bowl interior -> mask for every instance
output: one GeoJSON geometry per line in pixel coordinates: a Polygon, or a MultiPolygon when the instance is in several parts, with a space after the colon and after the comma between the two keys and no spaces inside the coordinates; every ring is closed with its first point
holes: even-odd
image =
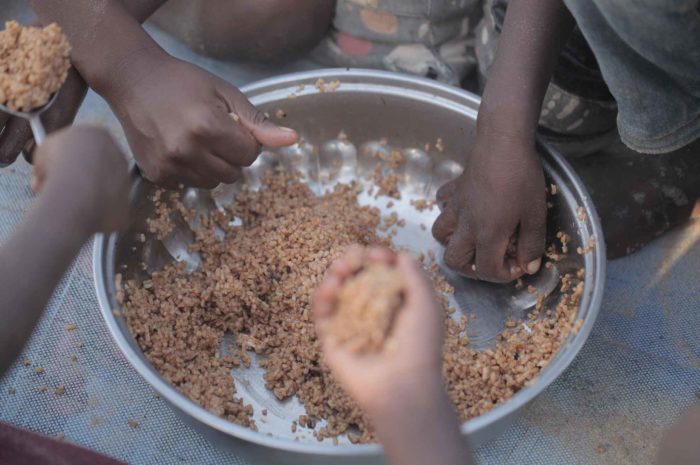
{"type": "MultiPolygon", "coordinates": [[[[442,248],[431,236],[430,229],[439,212],[437,207],[420,211],[410,204],[415,199],[434,199],[436,190],[461,172],[463,160],[473,144],[478,100],[469,94],[419,80],[375,73],[330,71],[323,73],[309,73],[263,82],[246,90],[252,101],[278,123],[295,129],[303,136],[303,143],[279,150],[264,150],[254,165],[244,171],[244,179],[234,185],[220,186],[213,190],[181,189],[183,203],[204,213],[231,203],[243,183],[258,189],[263,173],[278,166],[301,170],[312,189],[320,193],[337,183],[358,180],[369,189],[366,176],[377,162],[372,153],[400,149],[407,162],[398,170],[401,199],[375,198],[365,191],[359,198],[360,204],[377,206],[385,214],[394,210],[406,221],[406,227],[398,229],[394,243],[415,253],[434,253],[442,271],[456,290],[450,301],[460,312],[476,317],[469,327],[470,343],[477,348],[490,347],[504,327],[506,319],[522,320],[537,298],[526,291],[528,283],[540,285],[542,276],[526,278],[524,288],[465,280],[448,270],[442,262],[442,248]],[[329,83],[340,80],[340,86],[331,91],[329,83]],[[389,201],[395,204],[390,210],[386,208],[389,201]],[[316,83],[320,76],[326,84],[316,83]]],[[[154,215],[153,197],[155,186],[137,177],[133,189],[133,220],[128,230],[98,244],[96,258],[101,269],[98,293],[110,329],[121,336],[118,341],[129,346],[132,363],[157,375],[138,348],[123,318],[113,316],[111,309],[118,308],[114,278],[118,272],[126,279],[142,280],[151,272],[174,260],[185,261],[191,269],[198,265],[198,256],[186,250],[197,224],[182,220],[165,240],[161,241],[148,231],[146,220],[154,215]]],[[[585,255],[573,253],[555,266],[559,274],[586,268],[586,283],[579,316],[585,323],[577,335],[572,334],[557,356],[532,385],[489,413],[464,424],[467,433],[484,427],[523,405],[564,370],[587,337],[598,307],[604,250],[600,247],[585,255]]],[[[579,182],[559,156],[545,147],[541,147],[548,182],[558,185],[559,194],[552,197],[548,220],[548,243],[554,242],[558,230],[571,235],[570,250],[586,245],[591,234],[601,238],[596,215],[579,182]],[[576,214],[580,205],[586,210],[585,218],[576,214]]],[[[310,431],[291,432],[290,425],[305,411],[296,398],[279,402],[265,386],[254,354],[252,367],[233,370],[239,396],[253,405],[260,434],[282,440],[318,444],[310,431]],[[267,409],[268,415],[261,417],[261,409],[267,409]]],[[[192,403],[191,411],[235,435],[240,428],[213,416],[192,403]]],[[[168,396],[181,396],[171,388],[168,396]]]]}

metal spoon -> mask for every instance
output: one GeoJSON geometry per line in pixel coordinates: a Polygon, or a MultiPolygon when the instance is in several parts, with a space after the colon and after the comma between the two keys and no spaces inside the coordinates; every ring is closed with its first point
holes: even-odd
{"type": "Polygon", "coordinates": [[[538,296],[548,296],[556,290],[560,281],[560,268],[554,264],[548,268],[544,266],[536,275],[525,275],[522,279],[524,285],[520,288],[516,288],[513,283],[501,284],[478,281],[466,278],[452,271],[442,268],[454,290],[453,296],[458,308],[462,314],[476,313],[477,317],[470,324],[469,339],[470,345],[478,350],[488,349],[494,346],[498,336],[503,331],[506,321],[526,322],[527,313],[537,304],[538,296]],[[535,288],[537,292],[531,293],[527,290],[531,286],[535,288]]]}
{"type": "Polygon", "coordinates": [[[40,115],[44,112],[55,102],[58,92],[54,92],[47,103],[28,112],[13,110],[4,105],[0,104],[0,111],[28,120],[33,134],[34,140],[37,146],[42,144],[46,137],[46,132],[42,122],[41,123],[40,115]]]}

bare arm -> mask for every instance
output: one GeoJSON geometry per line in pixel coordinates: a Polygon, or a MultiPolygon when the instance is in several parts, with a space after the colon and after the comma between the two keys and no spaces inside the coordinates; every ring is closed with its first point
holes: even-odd
{"type": "Polygon", "coordinates": [[[527,273],[532,274],[539,270],[544,249],[546,222],[546,206],[544,177],[534,140],[542,101],[560,50],[573,27],[573,19],[561,0],[512,0],[509,4],[495,60],[490,70],[477,121],[477,135],[475,144],[465,161],[465,172],[456,180],[443,186],[438,193],[438,199],[446,205],[433,227],[433,234],[445,247],[445,263],[468,277],[506,283],[527,273]],[[506,254],[511,237],[517,240],[516,256],[511,257],[506,254]]]}
{"type": "Polygon", "coordinates": [[[102,0],[98,2],[87,2],[83,0],[31,0],[42,22],[55,21],[64,28],[73,46],[72,58],[75,66],[88,84],[107,101],[121,123],[141,172],[146,178],[164,187],[175,187],[182,183],[195,187],[212,188],[222,182],[232,183],[241,176],[240,168],[251,165],[257,157],[261,146],[278,147],[293,144],[298,136],[293,130],[278,127],[254,107],[241,92],[229,83],[196,66],[172,57],[156,44],[139,24],[162,4],[164,0],[102,0]]]}
{"type": "Polygon", "coordinates": [[[489,78],[485,88],[478,118],[478,128],[480,135],[487,136],[493,132],[519,138],[533,144],[542,101],[561,49],[572,31],[574,24],[573,19],[562,0],[512,0],[509,4],[495,59],[489,72],[489,78]]]}
{"type": "Polygon", "coordinates": [[[0,282],[3,288],[0,292],[0,309],[4,322],[0,327],[0,373],[4,372],[18,355],[32,331],[59,280],[89,236],[87,225],[82,224],[75,211],[62,215],[55,214],[63,209],[57,193],[48,190],[37,201],[19,227],[0,250],[0,282]]]}
{"type": "Polygon", "coordinates": [[[63,29],[72,44],[71,61],[89,85],[99,93],[106,92],[109,87],[128,78],[123,74],[134,68],[127,65],[145,54],[165,53],[150,37],[140,25],[167,0],[105,0],[96,7],[82,0],[30,0],[31,5],[42,23],[57,22],[63,29]]]}
{"type": "MultiPolygon", "coordinates": [[[[99,74],[95,71],[100,64],[99,60],[110,58],[110,54],[97,47],[101,43],[93,38],[109,39],[113,31],[109,31],[99,36],[95,33],[88,34],[80,21],[85,20],[97,23],[97,11],[82,11],[78,9],[76,14],[72,11],[79,2],[33,1],[33,5],[40,18],[47,22],[55,21],[60,23],[68,33],[74,45],[74,55],[83,65],[83,72],[89,72],[93,83],[99,74]]],[[[74,65],[54,104],[41,117],[48,134],[72,124],[87,91],[87,84],[74,65]]],[[[0,166],[13,163],[23,150],[27,159],[31,161],[34,145],[33,136],[27,122],[21,118],[0,114],[0,166]]],[[[166,0],[122,0],[121,4],[131,17],[124,19],[140,22],[144,21],[166,0]]],[[[93,31],[103,33],[101,29],[93,26],[93,31]]],[[[122,56],[129,53],[122,50],[122,56]]],[[[40,25],[43,21],[38,21],[36,25],[40,25]]],[[[118,4],[118,0],[110,0],[118,4]]]]}
{"type": "Polygon", "coordinates": [[[49,137],[37,151],[36,170],[36,186],[42,191],[18,228],[0,248],[0,315],[4,323],[0,326],[0,375],[4,372],[21,351],[60,279],[82,246],[94,232],[116,229],[126,218],[128,191],[128,178],[125,158],[105,131],[83,127],[61,131],[49,137]]]}
{"type": "Polygon", "coordinates": [[[420,389],[414,387],[410,393],[403,393],[398,390],[380,406],[370,412],[378,437],[391,463],[397,465],[423,465],[431,463],[445,465],[469,465],[474,463],[465,439],[460,433],[460,425],[453,406],[444,390],[439,376],[415,379],[412,383],[421,384],[420,389]]]}

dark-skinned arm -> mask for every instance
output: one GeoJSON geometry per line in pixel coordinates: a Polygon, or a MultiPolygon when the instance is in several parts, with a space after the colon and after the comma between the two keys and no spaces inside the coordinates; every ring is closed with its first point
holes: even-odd
{"type": "Polygon", "coordinates": [[[509,3],[496,54],[483,95],[477,125],[479,135],[487,137],[494,132],[496,136],[506,136],[533,143],[543,99],[560,52],[574,27],[574,20],[562,0],[513,0],[509,3]]]}
{"type": "Polygon", "coordinates": [[[60,25],[72,45],[71,60],[86,82],[97,92],[102,94],[121,82],[128,81],[129,63],[147,54],[164,54],[164,52],[140,25],[167,0],[108,0],[100,3],[100,8],[80,0],[30,0],[30,4],[43,24],[55,22],[60,25]]]}
{"type": "Polygon", "coordinates": [[[105,0],[97,4],[80,0],[31,0],[42,22],[57,22],[65,31],[73,47],[72,61],[89,86],[107,101],[121,123],[132,151],[142,173],[146,178],[162,186],[173,188],[182,183],[194,187],[212,188],[222,182],[232,183],[241,177],[241,168],[253,164],[262,146],[277,147],[293,144],[298,138],[294,130],[278,127],[252,105],[242,93],[229,83],[196,66],[170,56],[149,36],[139,23],[162,4],[162,0],[138,1],[105,0]]]}
{"type": "Polygon", "coordinates": [[[444,259],[447,265],[468,277],[498,282],[507,282],[539,270],[545,245],[546,214],[544,177],[539,157],[535,150],[535,135],[542,101],[560,51],[574,25],[573,19],[561,0],[512,0],[509,4],[494,63],[490,70],[477,121],[477,134],[475,144],[466,160],[464,174],[442,187],[438,193],[438,199],[445,207],[433,227],[433,235],[446,247],[444,259]],[[517,239],[516,255],[508,258],[506,251],[511,237],[517,239]]]}
{"type": "MultiPolygon", "coordinates": [[[[73,121],[87,92],[87,85],[75,67],[72,67],[66,81],[53,105],[42,114],[42,121],[47,132],[50,133],[70,125],[73,121]]],[[[34,145],[33,136],[26,120],[6,114],[0,114],[0,166],[12,164],[23,150],[26,158],[31,161],[34,145]]],[[[122,0],[121,3],[132,18],[140,23],[144,22],[166,0],[122,0]]],[[[59,19],[64,23],[69,19],[56,14],[58,2],[41,2],[34,5],[43,17],[59,19]]],[[[99,50],[93,47],[88,52],[94,53],[99,50]]],[[[40,26],[42,22],[37,22],[35,26],[40,26]]],[[[84,55],[85,51],[81,50],[79,54],[84,55]]]]}

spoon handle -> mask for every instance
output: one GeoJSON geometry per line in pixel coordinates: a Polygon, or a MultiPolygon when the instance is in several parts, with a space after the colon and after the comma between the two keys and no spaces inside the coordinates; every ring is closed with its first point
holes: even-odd
{"type": "Polygon", "coordinates": [[[40,115],[36,114],[37,115],[31,115],[29,119],[30,124],[31,128],[34,138],[34,140],[37,146],[42,145],[46,137],[46,133],[40,118],[40,115]]]}

